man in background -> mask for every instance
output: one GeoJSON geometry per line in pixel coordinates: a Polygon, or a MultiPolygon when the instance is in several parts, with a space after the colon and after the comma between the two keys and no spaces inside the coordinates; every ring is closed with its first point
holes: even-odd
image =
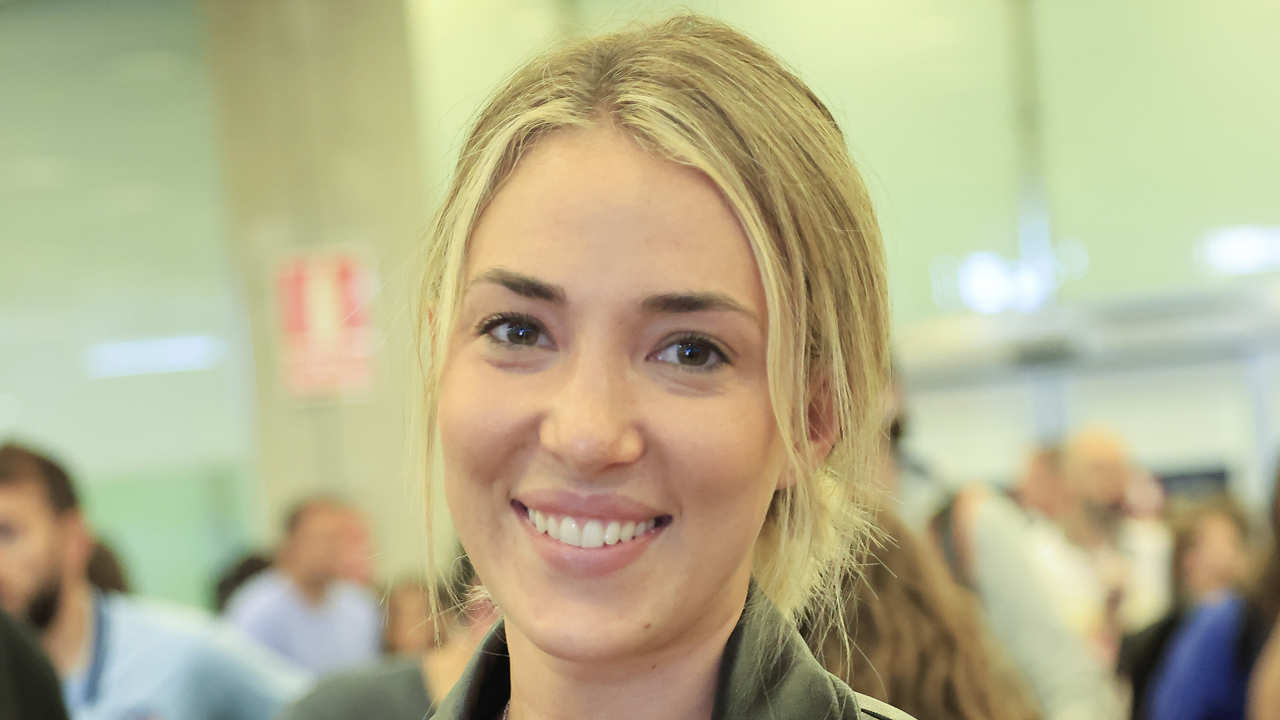
{"type": "Polygon", "coordinates": [[[225,630],[207,616],[95,590],[88,579],[87,569],[95,542],[80,511],[75,487],[66,472],[53,460],[15,444],[0,445],[0,605],[33,629],[60,678],[64,699],[73,719],[143,717],[156,720],[267,720],[310,686],[308,678],[225,630]]]}
{"type": "Polygon", "coordinates": [[[369,664],[378,659],[380,643],[380,615],[376,599],[369,590],[343,578],[351,556],[349,545],[352,534],[353,510],[332,497],[313,497],[298,504],[286,517],[283,540],[273,568],[256,575],[230,597],[225,616],[230,623],[288,660],[319,675],[369,664]]]}
{"type": "Polygon", "coordinates": [[[1056,519],[1075,552],[1072,561],[1059,564],[1065,569],[1074,567],[1075,573],[1064,572],[1055,578],[1065,588],[1075,589],[1075,610],[1082,615],[1077,626],[1095,637],[1105,658],[1113,661],[1123,631],[1139,629],[1156,620],[1170,605],[1171,593],[1167,571],[1173,542],[1167,527],[1154,517],[1162,501],[1162,493],[1155,480],[1135,466],[1128,446],[1120,436],[1103,428],[1087,428],[1072,436],[1062,449],[1061,472],[1068,500],[1056,519]],[[1151,496],[1155,499],[1134,500],[1151,496]]]}
{"type": "MultiPolygon", "coordinates": [[[[389,642],[387,647],[425,645],[416,640],[436,639],[440,642],[429,649],[422,648],[388,659],[380,664],[359,670],[340,673],[321,680],[313,691],[286,710],[277,720],[420,720],[432,712],[436,703],[443,699],[462,674],[475,651],[498,618],[498,612],[488,600],[471,597],[479,580],[460,546],[452,574],[433,589],[442,612],[433,618],[428,615],[427,602],[406,604],[400,630],[421,630],[420,636],[407,643],[389,642]]],[[[428,590],[419,582],[401,584],[402,591],[414,590],[423,601],[428,590]]],[[[389,631],[393,631],[397,623],[394,617],[389,619],[389,631]]]]}

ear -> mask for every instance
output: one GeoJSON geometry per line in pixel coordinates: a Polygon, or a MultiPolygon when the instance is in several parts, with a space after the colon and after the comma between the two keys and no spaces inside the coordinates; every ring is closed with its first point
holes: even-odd
{"type": "Polygon", "coordinates": [[[89,560],[92,554],[95,540],[81,511],[76,508],[65,512],[60,522],[63,536],[64,567],[78,576],[84,576],[87,571],[89,560]]]}
{"type": "Polygon", "coordinates": [[[825,461],[832,451],[840,435],[840,430],[833,396],[829,390],[829,385],[825,382],[820,385],[819,390],[812,394],[809,400],[808,418],[810,451],[817,462],[825,461]]]}
{"type": "MultiPolygon", "coordinates": [[[[829,383],[825,379],[815,385],[814,389],[809,392],[806,409],[808,431],[803,452],[816,464],[822,464],[831,453],[840,435],[840,430],[833,396],[829,389],[829,383]]],[[[777,489],[782,490],[789,488],[795,483],[796,479],[791,472],[783,472],[778,480],[777,489]]]]}

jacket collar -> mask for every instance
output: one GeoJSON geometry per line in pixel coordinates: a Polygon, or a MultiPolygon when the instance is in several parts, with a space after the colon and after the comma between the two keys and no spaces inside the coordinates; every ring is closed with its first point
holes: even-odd
{"type": "MultiPolygon", "coordinates": [[[[792,625],[786,622],[768,599],[753,583],[742,616],[727,642],[718,675],[712,720],[752,720],[756,718],[779,720],[809,720],[875,717],[861,715],[855,693],[823,669],[813,657],[792,625]]],[[[436,711],[433,720],[498,720],[510,696],[510,667],[504,626],[500,621],[487,636],[461,677],[436,711]]]]}

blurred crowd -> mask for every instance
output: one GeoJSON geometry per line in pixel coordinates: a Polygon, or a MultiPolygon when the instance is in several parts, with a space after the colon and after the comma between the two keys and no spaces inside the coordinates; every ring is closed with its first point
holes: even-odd
{"type": "MultiPolygon", "coordinates": [[[[1280,716],[1280,639],[1271,638],[1280,602],[1280,557],[1270,544],[1280,522],[1280,501],[1272,508],[1269,527],[1258,527],[1228,495],[1167,497],[1159,482],[1135,463],[1123,438],[1102,428],[1081,429],[1060,445],[1032,449],[1018,480],[1009,488],[981,482],[957,487],[937,480],[905,450],[906,417],[891,413],[881,480],[887,497],[874,518],[883,532],[862,569],[844,580],[848,636],[817,636],[801,626],[815,654],[855,689],[924,718],[1259,718],[1280,716]]],[[[448,577],[432,585],[419,577],[377,583],[368,519],[340,497],[318,495],[302,499],[283,517],[278,547],[245,553],[211,581],[209,609],[175,607],[132,594],[126,568],[87,523],[75,482],[53,458],[12,441],[0,448],[0,598],[3,602],[5,647],[0,659],[0,717],[60,717],[62,703],[74,718],[422,718],[450,688],[499,614],[486,600],[461,549],[448,577]],[[34,702],[43,683],[48,709],[11,711],[2,703],[34,702]]]]}

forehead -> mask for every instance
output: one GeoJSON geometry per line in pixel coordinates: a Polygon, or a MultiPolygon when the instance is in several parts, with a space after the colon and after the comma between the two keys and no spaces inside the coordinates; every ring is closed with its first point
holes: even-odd
{"type": "Polygon", "coordinates": [[[43,483],[37,479],[21,477],[7,480],[0,484],[0,512],[18,512],[25,517],[51,517],[53,513],[53,508],[43,483]]]}
{"type": "Polygon", "coordinates": [[[1208,536],[1221,538],[1225,536],[1233,539],[1242,535],[1242,530],[1229,515],[1220,512],[1208,513],[1201,519],[1196,528],[1197,535],[1201,537],[1208,536]]]}
{"type": "Polygon", "coordinates": [[[712,181],[702,173],[648,153],[626,135],[608,125],[558,131],[541,140],[526,154],[479,220],[468,251],[468,276],[498,266],[538,275],[540,279],[566,286],[571,302],[576,291],[589,293],[592,284],[618,292],[626,288],[656,292],[677,289],[725,292],[762,310],[764,301],[754,255],[735,213],[712,181]]]}
{"type": "Polygon", "coordinates": [[[320,528],[327,529],[343,525],[346,518],[346,512],[344,508],[324,503],[318,503],[307,508],[298,519],[298,530],[305,529],[320,528]]]}

